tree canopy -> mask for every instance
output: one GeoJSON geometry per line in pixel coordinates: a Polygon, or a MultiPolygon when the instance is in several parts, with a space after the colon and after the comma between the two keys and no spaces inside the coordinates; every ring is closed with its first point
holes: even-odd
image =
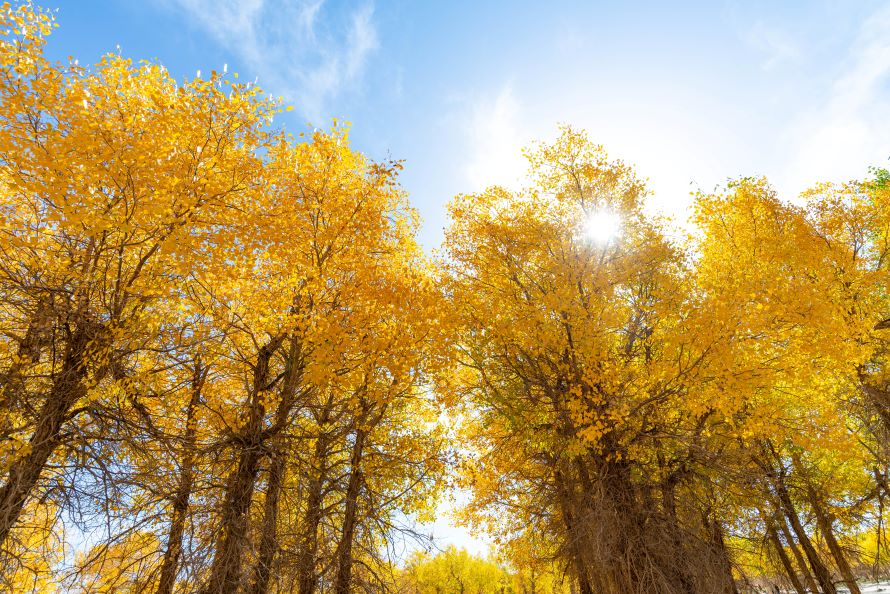
{"type": "Polygon", "coordinates": [[[890,173],[877,168],[864,180],[817,184],[794,203],[779,196],[764,178],[742,178],[696,198],[689,228],[652,214],[644,179],[572,126],[527,150],[528,174],[521,188],[494,187],[453,198],[442,250],[430,257],[416,242],[419,220],[399,182],[402,161],[375,161],[353,148],[345,125],[293,136],[273,122],[283,105],[226,72],[179,83],[161,65],[110,54],[91,67],[51,62],[42,51],[54,24],[50,14],[28,3],[0,8],[0,587],[13,592],[98,592],[506,594],[741,593],[768,589],[829,594],[890,573],[886,511],[890,485],[890,173]],[[484,560],[452,547],[435,555],[421,551],[417,522],[431,518],[450,487],[470,493],[461,520],[494,539],[493,557],[484,560]]]}

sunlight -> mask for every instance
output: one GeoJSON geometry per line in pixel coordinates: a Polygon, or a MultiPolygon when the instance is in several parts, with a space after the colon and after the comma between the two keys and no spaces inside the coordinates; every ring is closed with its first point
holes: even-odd
{"type": "Polygon", "coordinates": [[[616,213],[606,210],[599,210],[588,213],[583,228],[583,234],[586,239],[599,244],[605,244],[621,235],[621,217],[616,213]]]}
{"type": "Polygon", "coordinates": [[[0,592],[176,592],[476,594],[676,594],[890,594],[890,313],[885,262],[890,261],[890,0],[866,2],[691,2],[573,2],[550,11],[536,1],[456,3],[289,0],[161,0],[138,2],[7,0],[0,13],[0,592]]]}

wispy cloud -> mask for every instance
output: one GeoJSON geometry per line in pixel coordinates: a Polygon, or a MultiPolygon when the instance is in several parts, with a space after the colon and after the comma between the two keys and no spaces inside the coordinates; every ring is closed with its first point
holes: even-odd
{"type": "Polygon", "coordinates": [[[768,71],[786,63],[797,61],[801,56],[801,50],[795,39],[783,30],[758,21],[747,32],[744,37],[745,41],[763,55],[761,69],[768,71]]]}
{"type": "Polygon", "coordinates": [[[520,152],[525,143],[521,135],[520,106],[510,85],[506,84],[494,94],[484,97],[474,98],[465,121],[468,145],[468,159],[465,166],[465,173],[470,186],[475,190],[481,190],[490,185],[497,184],[509,184],[518,180],[524,172],[526,163],[520,152]]]}
{"type": "Polygon", "coordinates": [[[890,104],[887,100],[890,69],[890,6],[871,14],[861,26],[838,75],[833,81],[824,100],[811,109],[804,112],[788,130],[787,137],[794,139],[792,149],[793,158],[781,182],[790,191],[800,191],[815,180],[835,180],[863,176],[867,165],[885,164],[890,156],[890,138],[887,133],[887,123],[890,119],[890,104]]]}
{"type": "Polygon", "coordinates": [[[258,74],[262,86],[268,91],[295,103],[297,110],[306,118],[320,124],[330,116],[331,102],[340,94],[361,80],[369,55],[378,47],[377,31],[373,19],[373,4],[363,3],[342,15],[326,5],[323,0],[160,0],[185,12],[192,22],[237,56],[250,70],[258,74]]]}

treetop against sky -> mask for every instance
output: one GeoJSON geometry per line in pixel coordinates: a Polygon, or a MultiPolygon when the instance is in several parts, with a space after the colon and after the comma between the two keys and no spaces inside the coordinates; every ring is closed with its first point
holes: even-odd
{"type": "Polygon", "coordinates": [[[153,593],[388,592],[403,594],[751,594],[770,591],[862,594],[861,583],[890,577],[890,175],[887,168],[890,5],[661,6],[487,6],[161,0],[142,4],[67,4],[49,11],[26,1],[0,5],[0,591],[153,593]]]}
{"type": "Polygon", "coordinates": [[[890,36],[890,8],[883,2],[788,1],[592,2],[450,2],[282,0],[147,0],[142,2],[55,0],[60,27],[49,40],[47,54],[63,59],[70,55],[87,65],[114,48],[133,59],[158,59],[179,81],[226,68],[296,107],[281,119],[294,131],[307,123],[326,128],[332,116],[351,121],[354,145],[376,158],[392,157],[407,160],[402,182],[425,221],[420,238],[427,250],[440,244],[446,203],[454,194],[517,181],[526,167],[519,150],[535,139],[550,137],[560,121],[582,128],[614,155],[636,165],[654,193],[651,205],[685,220],[692,190],[707,190],[741,175],[767,175],[783,196],[791,198],[817,179],[839,180],[863,177],[867,166],[884,164],[890,154],[890,36]]]}

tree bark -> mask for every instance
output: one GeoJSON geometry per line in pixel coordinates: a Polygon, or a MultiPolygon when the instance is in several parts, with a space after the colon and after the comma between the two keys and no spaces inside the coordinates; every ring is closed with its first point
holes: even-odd
{"type": "Polygon", "coordinates": [[[284,480],[285,464],[287,456],[283,448],[278,448],[270,461],[266,493],[264,503],[264,514],[259,551],[250,592],[254,594],[267,594],[271,575],[278,549],[277,528],[280,496],[284,480]]]}
{"type": "Polygon", "coordinates": [[[870,383],[871,378],[864,372],[860,371],[859,375],[861,388],[870,403],[879,416],[885,428],[890,430],[890,390],[876,386],[870,383]]]}
{"type": "Polygon", "coordinates": [[[46,297],[39,300],[35,311],[27,327],[25,335],[19,343],[17,351],[17,356],[7,371],[2,377],[2,389],[0,389],[0,409],[11,410],[24,393],[23,372],[30,366],[40,361],[41,351],[51,343],[53,320],[52,297],[46,297]]]}
{"type": "Polygon", "coordinates": [[[735,579],[732,570],[733,569],[730,554],[725,542],[723,530],[720,523],[715,519],[711,519],[706,514],[703,518],[703,522],[709,533],[712,547],[714,548],[719,558],[721,568],[727,583],[727,588],[731,594],[739,594],[735,579]]]}
{"type": "Polygon", "coordinates": [[[87,374],[85,359],[91,336],[85,324],[78,324],[67,343],[61,370],[56,377],[38,416],[36,428],[29,441],[30,451],[11,465],[6,483],[0,489],[0,546],[4,543],[17,521],[28,498],[43,472],[47,462],[61,442],[60,430],[73,406],[86,394],[85,378],[87,374]]]}
{"type": "Polygon", "coordinates": [[[301,381],[303,367],[301,343],[292,337],[285,365],[284,383],[281,392],[281,397],[272,426],[267,431],[269,438],[278,441],[271,450],[266,493],[264,501],[264,513],[257,561],[253,573],[253,578],[249,592],[253,594],[265,594],[268,590],[272,571],[279,548],[277,530],[280,497],[283,486],[288,453],[282,433],[286,427],[289,416],[295,404],[301,381]]]}
{"type": "Polygon", "coordinates": [[[182,454],[179,484],[174,496],[170,531],[168,535],[167,546],[162,563],[160,578],[158,583],[157,594],[172,594],[182,550],[182,540],[193,487],[196,438],[197,429],[195,416],[200,400],[207,369],[201,366],[200,360],[196,360],[191,389],[191,394],[186,413],[186,426],[183,438],[182,454]]]}
{"type": "Polygon", "coordinates": [[[824,594],[838,594],[827,568],[822,561],[805,531],[780,473],[775,474],[775,487],[786,516],[809,562],[816,580],[821,588],[824,594]]]}
{"type": "Polygon", "coordinates": [[[265,413],[262,396],[269,384],[269,365],[271,358],[278,349],[284,337],[278,335],[260,349],[254,369],[248,420],[238,438],[240,449],[236,470],[230,475],[227,484],[226,494],[221,512],[221,537],[215,554],[207,584],[204,590],[205,594],[225,594],[237,591],[241,578],[242,553],[247,539],[248,515],[261,459],[264,455],[263,424],[265,413]]]}
{"type": "Polygon", "coordinates": [[[327,477],[327,460],[329,435],[324,430],[329,409],[324,414],[319,434],[316,439],[314,454],[313,458],[318,466],[309,484],[306,502],[306,511],[302,522],[303,532],[297,558],[297,568],[298,594],[313,594],[317,585],[316,562],[318,543],[318,530],[322,515],[322,503],[324,495],[324,487],[327,477]]]}
{"type": "MultiPolygon", "coordinates": [[[[662,505],[667,524],[669,535],[674,551],[679,555],[684,556],[684,544],[681,530],[676,510],[676,487],[678,479],[674,476],[670,476],[661,485],[662,505]]],[[[684,592],[695,592],[695,586],[683,563],[678,563],[669,568],[672,574],[671,579],[676,581],[684,592]]]]}
{"type": "Polygon", "coordinates": [[[352,566],[352,549],[357,518],[358,500],[363,480],[361,465],[364,446],[367,434],[363,428],[359,427],[355,433],[355,440],[350,460],[350,473],[347,486],[346,497],[346,504],[340,545],[338,553],[337,571],[334,588],[334,594],[349,594],[350,589],[352,566]]]}
{"type": "Polygon", "coordinates": [[[778,524],[778,528],[790,548],[805,582],[809,592],[818,592],[818,587],[804,557],[790,532],[783,514],[780,510],[775,517],[778,524]]]}
{"type": "Polygon", "coordinates": [[[793,565],[784,548],[778,536],[775,526],[768,524],[767,532],[767,536],[775,551],[785,571],[786,575],[791,582],[795,590],[799,594],[806,594],[806,591],[795,570],[793,565]]]}
{"type": "Polygon", "coordinates": [[[837,566],[851,594],[861,594],[857,581],[839,543],[835,537],[832,525],[832,519],[824,508],[820,498],[811,484],[807,482],[807,494],[816,517],[819,529],[825,539],[826,543],[834,558],[837,566]]]}
{"type": "Polygon", "coordinates": [[[579,594],[593,594],[582,550],[581,540],[578,531],[570,489],[563,473],[557,469],[554,473],[555,485],[558,492],[561,516],[566,529],[566,538],[575,571],[578,584],[579,594]]]}

